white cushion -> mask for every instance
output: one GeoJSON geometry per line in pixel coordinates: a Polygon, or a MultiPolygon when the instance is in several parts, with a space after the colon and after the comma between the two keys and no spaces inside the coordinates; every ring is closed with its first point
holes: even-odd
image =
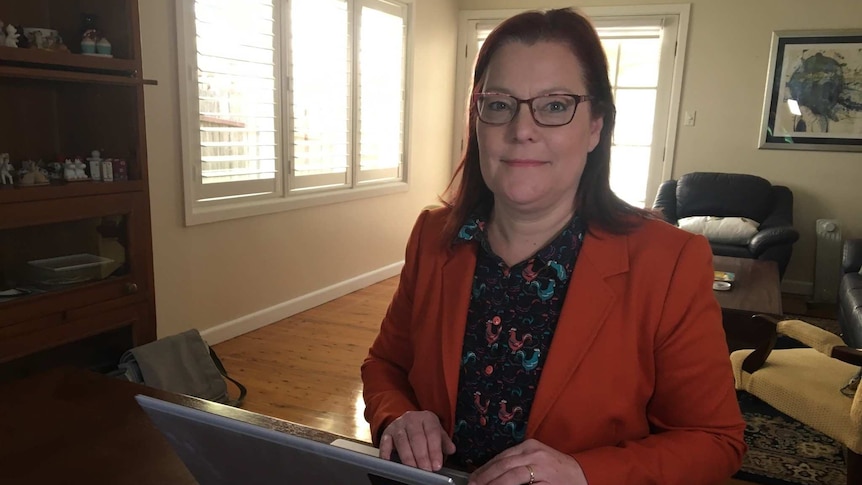
{"type": "Polygon", "coordinates": [[[711,242],[735,245],[747,245],[749,241],[757,232],[759,223],[751,219],[739,217],[697,216],[681,218],[678,222],[679,227],[690,232],[703,235],[711,242]]]}

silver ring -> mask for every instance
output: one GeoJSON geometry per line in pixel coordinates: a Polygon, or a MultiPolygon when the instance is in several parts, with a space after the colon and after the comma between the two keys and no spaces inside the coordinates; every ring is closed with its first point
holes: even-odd
{"type": "Polygon", "coordinates": [[[529,472],[530,476],[529,480],[528,485],[533,485],[535,481],[535,478],[534,471],[531,465],[525,465],[527,469],[529,472]]]}

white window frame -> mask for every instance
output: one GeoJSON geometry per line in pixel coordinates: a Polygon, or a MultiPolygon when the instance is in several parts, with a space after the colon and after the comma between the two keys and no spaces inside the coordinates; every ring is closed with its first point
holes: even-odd
{"type": "MultiPolygon", "coordinates": [[[[594,7],[578,7],[578,11],[582,12],[597,24],[615,20],[624,20],[660,16],[673,17],[676,22],[675,56],[665,56],[663,51],[660,76],[670,75],[670,79],[661,76],[656,102],[655,121],[666,118],[666,123],[654,123],[651,160],[645,198],[648,207],[653,199],[661,182],[672,177],[680,108],[681,91],[691,4],[652,5],[594,7]]],[[[457,68],[453,146],[453,173],[460,162],[466,127],[466,99],[472,78],[473,62],[477,53],[475,30],[478,25],[496,24],[507,18],[531,9],[501,9],[497,10],[462,10],[459,14],[458,45],[459,51],[457,68]]]]}
{"type": "MultiPolygon", "coordinates": [[[[197,83],[197,56],[195,42],[194,0],[176,0],[179,93],[185,216],[185,225],[189,226],[323,205],[406,192],[410,182],[410,122],[412,112],[413,58],[413,40],[415,20],[414,0],[396,0],[407,7],[405,19],[404,88],[403,130],[400,179],[381,182],[373,181],[374,173],[367,173],[362,177],[353,177],[351,186],[308,190],[290,190],[290,160],[292,156],[291,123],[288,103],[289,89],[288,69],[289,63],[289,15],[288,0],[278,0],[274,14],[283,27],[276,35],[277,54],[275,62],[276,72],[280,74],[278,101],[282,107],[277,137],[281,145],[276,178],[276,191],[270,198],[242,197],[218,201],[198,201],[199,184],[197,175],[200,158],[200,131],[197,83]]],[[[348,171],[358,170],[358,152],[352,148],[348,171]]],[[[365,4],[365,0],[349,0],[355,3],[357,12],[365,4]]],[[[354,87],[353,110],[358,104],[358,88],[354,87]]],[[[354,38],[354,50],[359,41],[354,38]]],[[[354,66],[358,66],[358,60],[354,59],[354,66]]]]}

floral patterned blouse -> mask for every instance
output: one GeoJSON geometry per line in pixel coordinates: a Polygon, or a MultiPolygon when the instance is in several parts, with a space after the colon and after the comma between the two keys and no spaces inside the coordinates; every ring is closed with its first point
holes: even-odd
{"type": "Polygon", "coordinates": [[[532,402],[558,319],[569,282],[586,230],[584,222],[576,214],[566,227],[550,243],[528,259],[510,267],[492,251],[485,231],[486,217],[473,216],[461,227],[456,243],[476,242],[479,246],[462,352],[455,418],[454,441],[457,447],[454,462],[470,470],[483,464],[502,451],[523,441],[532,402]]]}

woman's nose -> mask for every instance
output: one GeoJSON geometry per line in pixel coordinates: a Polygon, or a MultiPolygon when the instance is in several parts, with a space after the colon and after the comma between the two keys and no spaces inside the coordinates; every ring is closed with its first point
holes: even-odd
{"type": "Polygon", "coordinates": [[[522,141],[527,141],[534,140],[538,132],[539,126],[533,117],[530,105],[525,103],[519,106],[519,109],[510,123],[510,129],[515,140],[522,141]]]}

